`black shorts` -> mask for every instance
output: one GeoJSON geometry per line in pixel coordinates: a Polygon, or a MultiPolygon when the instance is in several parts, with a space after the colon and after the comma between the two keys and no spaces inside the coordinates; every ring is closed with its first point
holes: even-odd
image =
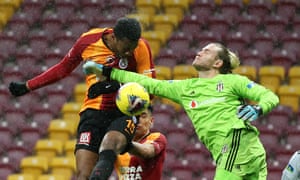
{"type": "Polygon", "coordinates": [[[125,135],[127,139],[127,142],[131,142],[134,134],[137,121],[135,117],[127,116],[117,110],[110,111],[96,110],[92,109],[88,109],[80,114],[80,120],[79,125],[77,131],[77,142],[76,146],[75,151],[79,149],[86,149],[96,153],[98,153],[100,145],[104,136],[108,131],[113,130],[118,131],[125,135]]]}

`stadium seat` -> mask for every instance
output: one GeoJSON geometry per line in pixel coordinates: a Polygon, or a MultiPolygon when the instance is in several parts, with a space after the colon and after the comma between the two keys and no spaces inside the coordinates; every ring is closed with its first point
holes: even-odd
{"type": "Polygon", "coordinates": [[[65,122],[66,121],[73,123],[76,127],[73,128],[76,128],[79,122],[80,116],[79,117],[79,112],[81,107],[81,103],[71,102],[67,102],[65,103],[64,103],[61,110],[62,118],[63,118],[65,122]]]}
{"type": "MultiPolygon", "coordinates": [[[[58,34],[62,31],[62,26],[63,24],[61,18],[60,20],[57,14],[53,12],[49,12],[49,14],[43,14],[41,21],[43,31],[45,31],[47,35],[48,39],[48,41],[55,42],[55,39],[58,34]]],[[[40,14],[39,16],[41,16],[40,14]]]]}
{"type": "Polygon", "coordinates": [[[183,149],[184,153],[183,154],[183,158],[188,161],[188,163],[193,165],[194,169],[194,171],[199,171],[199,170],[204,168],[209,161],[211,161],[211,157],[209,151],[205,148],[203,144],[199,143],[197,143],[186,147],[183,149]]]}
{"type": "Polygon", "coordinates": [[[238,54],[240,52],[247,50],[248,47],[250,43],[250,37],[243,33],[239,31],[235,31],[237,32],[229,33],[224,39],[226,46],[232,51],[238,54]]]}
{"type": "Polygon", "coordinates": [[[291,107],[282,105],[279,105],[266,115],[266,117],[268,125],[270,125],[275,129],[279,131],[277,132],[282,132],[286,130],[290,124],[292,120],[293,116],[293,111],[291,107]]]}
{"type": "MultiPolygon", "coordinates": [[[[216,32],[206,31],[201,31],[203,32],[199,33],[193,37],[194,39],[194,47],[197,49],[203,48],[205,46],[209,43],[214,42],[220,42],[222,38],[221,34],[215,33],[216,32]]],[[[196,56],[196,53],[195,54],[196,56]]]]}
{"type": "Polygon", "coordinates": [[[290,129],[287,133],[286,139],[286,143],[290,146],[291,150],[295,151],[294,152],[299,150],[300,149],[299,138],[300,134],[300,130],[294,131],[290,131],[290,129]]]}
{"type": "Polygon", "coordinates": [[[259,136],[262,143],[266,149],[266,151],[267,153],[272,152],[278,147],[280,143],[279,144],[280,136],[280,132],[274,129],[267,129],[269,128],[261,129],[260,127],[260,134],[259,136]]]}
{"type": "Polygon", "coordinates": [[[251,0],[247,5],[247,10],[248,14],[255,16],[256,16],[261,19],[263,19],[271,13],[272,3],[271,1],[266,2],[258,0],[251,0]]]}
{"type": "Polygon", "coordinates": [[[262,66],[258,71],[259,76],[259,80],[260,84],[261,84],[267,87],[268,88],[277,90],[282,83],[285,77],[285,71],[284,67],[280,66],[275,66],[269,65],[271,66],[262,66]]]}
{"type": "Polygon", "coordinates": [[[75,11],[78,5],[77,6],[76,1],[65,0],[61,0],[56,2],[55,3],[55,9],[58,16],[62,21],[62,23],[67,23],[68,18],[73,16],[75,15],[75,11]]]}
{"type": "Polygon", "coordinates": [[[54,174],[44,174],[39,176],[38,176],[37,180],[65,180],[65,176],[64,175],[54,174]]]}
{"type": "Polygon", "coordinates": [[[0,36],[1,43],[0,44],[0,48],[1,48],[3,52],[1,52],[2,56],[5,58],[9,58],[9,57],[14,55],[16,53],[17,47],[17,39],[12,35],[13,36],[7,35],[6,35],[2,33],[0,36]]]}
{"type": "Polygon", "coordinates": [[[166,152],[166,156],[163,167],[163,171],[167,171],[165,172],[168,173],[170,172],[170,168],[176,163],[178,158],[176,153],[175,150],[168,148],[167,148],[166,152]]]}
{"type": "MultiPolygon", "coordinates": [[[[20,130],[21,134],[21,139],[23,143],[25,148],[29,150],[32,150],[34,147],[36,143],[42,136],[40,133],[40,127],[36,127],[28,125],[28,126],[23,128],[20,130]]],[[[44,129],[43,129],[44,131],[46,130],[44,129]]]]}
{"type": "Polygon", "coordinates": [[[253,43],[253,48],[257,50],[259,54],[263,56],[265,58],[269,57],[271,55],[271,51],[272,53],[274,47],[272,35],[267,32],[262,32],[264,33],[257,33],[254,35],[252,41],[253,39],[252,45],[253,43]]]}
{"type": "Polygon", "coordinates": [[[179,58],[177,54],[178,53],[180,52],[175,52],[175,50],[168,48],[164,48],[162,49],[161,49],[159,54],[158,55],[155,59],[155,64],[161,66],[166,66],[171,68],[171,70],[174,66],[178,64],[179,58]]]}
{"type": "Polygon", "coordinates": [[[300,47],[300,34],[296,32],[292,33],[285,34],[281,39],[282,47],[282,49],[284,49],[290,54],[297,56],[299,53],[298,51],[300,47]]]}
{"type": "Polygon", "coordinates": [[[73,37],[77,37],[76,38],[80,37],[81,34],[89,30],[90,28],[90,26],[85,14],[81,14],[79,15],[73,16],[73,18],[70,18],[67,23],[67,30],[71,32],[72,32],[73,37]]]}
{"type": "Polygon", "coordinates": [[[48,129],[49,124],[52,119],[54,119],[55,115],[52,113],[52,109],[47,102],[43,104],[38,104],[34,107],[32,109],[33,114],[32,114],[31,118],[33,123],[36,123],[36,126],[40,128],[40,134],[43,136],[47,134],[47,130],[46,132],[45,129],[48,129]]]}
{"type": "Polygon", "coordinates": [[[167,44],[168,48],[169,48],[175,51],[179,51],[189,49],[190,45],[190,44],[192,41],[193,40],[189,38],[188,34],[184,34],[183,32],[178,32],[180,33],[173,33],[169,39],[168,38],[168,42],[167,44]]]}
{"type": "Polygon", "coordinates": [[[180,160],[176,160],[179,161],[179,162],[174,163],[174,164],[171,168],[172,173],[172,177],[173,177],[180,179],[193,179],[193,165],[189,164],[188,163],[186,160],[183,160],[183,162],[180,162],[180,160]]]}
{"type": "Polygon", "coordinates": [[[8,175],[9,176],[15,172],[15,170],[10,163],[8,163],[0,162],[0,178],[2,179],[6,179],[6,180],[8,179],[8,175]]]}
{"type": "Polygon", "coordinates": [[[71,140],[67,140],[64,144],[63,151],[64,149],[64,154],[68,157],[74,157],[74,154],[76,142],[78,140],[74,139],[69,139],[71,140]]]}
{"type": "Polygon", "coordinates": [[[237,29],[235,30],[242,32],[244,34],[251,36],[251,37],[257,33],[258,29],[259,25],[260,27],[260,22],[258,18],[254,16],[252,16],[248,14],[244,14],[239,16],[235,19],[235,24],[237,27],[237,29]]]}
{"type": "Polygon", "coordinates": [[[66,121],[62,119],[53,119],[50,123],[49,125],[48,132],[49,139],[52,139],[61,140],[63,143],[68,140],[74,136],[75,128],[74,129],[75,124],[70,121],[66,121]]]}
{"type": "Polygon", "coordinates": [[[276,7],[276,15],[277,15],[283,18],[291,21],[295,15],[296,13],[297,5],[296,1],[292,2],[294,1],[281,1],[281,0],[277,2],[276,7]]]}
{"type": "Polygon", "coordinates": [[[31,175],[33,174],[23,173],[19,173],[17,174],[10,174],[7,178],[7,180],[35,180],[35,176],[31,175]]]}
{"type": "Polygon", "coordinates": [[[298,112],[299,108],[300,92],[300,86],[298,85],[281,85],[278,89],[277,93],[279,97],[281,106],[282,105],[285,105],[291,107],[293,110],[293,112],[298,112]]]}
{"type": "Polygon", "coordinates": [[[189,143],[189,137],[185,132],[183,129],[181,129],[175,128],[177,129],[172,129],[168,131],[166,135],[168,140],[168,147],[175,149],[176,149],[177,153],[181,149],[188,145],[189,143]]]}
{"type": "Polygon", "coordinates": [[[19,167],[21,160],[28,155],[29,155],[31,150],[29,152],[21,143],[20,145],[16,144],[12,144],[14,145],[10,145],[7,149],[7,156],[12,165],[13,169],[13,171],[18,171],[20,170],[19,167]]]}
{"type": "Polygon", "coordinates": [[[187,34],[192,37],[196,35],[201,31],[202,23],[198,17],[196,15],[192,14],[190,15],[185,15],[183,19],[179,24],[179,28],[180,32],[184,32],[182,33],[187,34]]]}
{"type": "Polygon", "coordinates": [[[173,79],[184,79],[193,78],[198,76],[198,74],[194,67],[191,65],[187,65],[181,64],[183,65],[177,65],[173,67],[173,79]]]}
{"type": "Polygon", "coordinates": [[[178,17],[178,21],[181,21],[183,18],[185,14],[188,10],[189,6],[189,0],[179,0],[181,1],[175,0],[162,0],[162,7],[164,11],[164,13],[169,14],[173,14],[177,16],[178,17]]]}
{"type": "Polygon", "coordinates": [[[158,14],[153,16],[153,29],[156,31],[161,31],[165,32],[167,38],[169,38],[175,29],[177,29],[179,22],[179,20],[177,16],[173,14],[158,14]]]}
{"type": "Polygon", "coordinates": [[[153,16],[161,11],[161,0],[150,0],[152,1],[146,0],[136,0],[136,4],[135,5],[137,9],[137,12],[139,13],[146,14],[150,14],[148,15],[153,16]]]}
{"type": "Polygon", "coordinates": [[[171,126],[175,127],[175,124],[173,124],[173,114],[169,113],[170,112],[161,111],[159,112],[154,112],[153,115],[154,119],[153,130],[161,132],[166,132],[171,126]]]}
{"type": "Polygon", "coordinates": [[[106,7],[106,3],[102,3],[102,1],[88,0],[83,0],[85,1],[80,1],[79,9],[82,14],[84,14],[86,19],[91,26],[93,24],[95,19],[94,18],[95,14],[100,14],[106,7]],[[98,8],[95,8],[96,7],[98,8]]]}
{"type": "Polygon", "coordinates": [[[0,127],[0,137],[1,143],[0,152],[3,153],[4,153],[11,144],[13,140],[13,134],[10,129],[9,127],[2,125],[0,127]]]}
{"type": "Polygon", "coordinates": [[[267,31],[272,37],[272,38],[277,40],[278,41],[281,36],[286,32],[286,29],[288,24],[287,20],[282,18],[279,16],[268,16],[264,19],[263,23],[265,27],[265,31],[267,31]]]}
{"type": "Polygon", "coordinates": [[[51,174],[55,174],[62,175],[66,178],[64,179],[71,179],[76,170],[75,163],[75,157],[53,157],[49,164],[49,168],[51,168],[51,174]]]}
{"type": "Polygon", "coordinates": [[[36,143],[34,149],[37,156],[43,156],[48,158],[48,162],[49,161],[53,158],[62,154],[63,150],[63,145],[62,141],[53,139],[39,139],[36,143]]]}
{"type": "Polygon", "coordinates": [[[134,9],[135,1],[131,0],[123,1],[125,0],[111,0],[107,2],[109,2],[109,6],[110,8],[109,12],[111,12],[112,17],[115,19],[125,16],[125,15],[130,13],[134,9]]]}
{"type": "Polygon", "coordinates": [[[287,77],[288,79],[289,85],[300,85],[300,67],[299,65],[297,66],[293,66],[289,69],[287,77]]]}
{"type": "Polygon", "coordinates": [[[283,49],[279,49],[277,50],[273,50],[271,54],[271,65],[281,66],[284,67],[285,71],[285,76],[286,76],[291,66],[292,67],[295,63],[296,65],[296,57],[289,53],[287,50],[283,49]]]}
{"type": "Polygon", "coordinates": [[[216,6],[214,2],[213,1],[201,0],[197,0],[192,3],[191,2],[190,8],[190,12],[192,15],[196,15],[199,20],[199,22],[203,22],[203,24],[205,24],[207,23],[207,19],[215,13],[216,6]]]}
{"type": "Polygon", "coordinates": [[[255,49],[249,49],[249,50],[243,53],[241,53],[240,57],[241,61],[241,65],[246,66],[251,66],[256,67],[257,70],[264,65],[268,64],[266,59],[264,55],[259,54],[259,52],[255,49]]]}
{"type": "Polygon", "coordinates": [[[23,11],[26,15],[28,20],[30,20],[30,24],[32,24],[40,21],[41,17],[41,16],[43,13],[43,9],[45,6],[45,2],[43,1],[29,0],[25,0],[22,4],[23,11]]]}
{"type": "Polygon", "coordinates": [[[48,170],[48,160],[46,157],[38,156],[25,156],[21,161],[20,168],[21,166],[21,172],[25,174],[30,174],[34,176],[34,180],[35,179],[40,175],[46,173],[48,170]]]}
{"type": "Polygon", "coordinates": [[[56,37],[54,39],[55,44],[54,46],[59,49],[60,49],[61,53],[66,54],[72,47],[75,42],[76,37],[71,33],[73,32],[66,30],[68,31],[61,31],[61,33],[60,34],[56,34],[56,37]]]}
{"type": "Polygon", "coordinates": [[[215,15],[208,18],[208,30],[214,33],[215,34],[220,34],[223,39],[228,33],[232,24],[232,23],[220,14],[219,15],[215,15]]]}
{"type": "Polygon", "coordinates": [[[172,79],[172,69],[168,66],[157,65],[156,67],[155,65],[156,74],[156,78],[159,79],[164,80],[168,80],[172,79]]]}
{"type": "Polygon", "coordinates": [[[166,43],[167,37],[167,33],[163,31],[159,30],[149,30],[151,31],[146,31],[142,32],[142,37],[143,37],[148,41],[151,48],[153,57],[155,57],[157,56],[159,52],[161,47],[166,43]]]}
{"type": "Polygon", "coordinates": [[[231,22],[235,22],[236,18],[239,17],[242,12],[243,8],[243,2],[239,0],[222,0],[219,6],[222,16],[226,17],[231,22]]]}
{"type": "Polygon", "coordinates": [[[78,103],[82,103],[84,99],[86,96],[87,87],[86,83],[79,83],[75,85],[74,90],[74,94],[73,92],[75,102],[78,103]]]}
{"type": "Polygon", "coordinates": [[[251,80],[256,82],[257,80],[257,71],[256,67],[252,66],[244,65],[240,65],[240,66],[234,69],[233,72],[238,74],[246,76],[251,80]]]}
{"type": "Polygon", "coordinates": [[[152,24],[152,18],[149,14],[143,13],[132,13],[125,15],[130,18],[134,18],[138,20],[140,23],[143,31],[145,31],[149,29],[150,29],[150,25],[152,24]]]}

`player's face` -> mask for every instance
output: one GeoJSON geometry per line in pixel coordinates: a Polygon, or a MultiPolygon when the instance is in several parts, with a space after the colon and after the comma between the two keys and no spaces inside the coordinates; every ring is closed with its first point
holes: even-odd
{"type": "Polygon", "coordinates": [[[130,56],[132,55],[134,50],[137,46],[138,42],[134,41],[130,41],[129,39],[125,38],[121,39],[117,39],[116,42],[117,40],[116,47],[117,55],[121,56],[122,57],[126,56],[130,56]]]}
{"type": "Polygon", "coordinates": [[[212,43],[213,44],[209,44],[202,49],[202,50],[197,53],[192,64],[197,70],[203,70],[201,71],[208,70],[212,69],[215,63],[218,58],[218,52],[220,49],[219,47],[212,43]]]}
{"type": "Polygon", "coordinates": [[[136,128],[136,131],[135,136],[140,137],[141,137],[148,133],[149,132],[153,122],[153,118],[151,113],[148,109],[144,111],[138,116],[139,122],[136,128]]]}

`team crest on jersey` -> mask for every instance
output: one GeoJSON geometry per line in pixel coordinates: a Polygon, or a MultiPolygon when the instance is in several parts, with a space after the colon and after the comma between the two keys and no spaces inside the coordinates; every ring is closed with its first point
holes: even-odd
{"type": "Polygon", "coordinates": [[[128,66],[128,62],[127,58],[121,58],[119,61],[119,68],[122,69],[126,69],[128,66]]]}
{"type": "Polygon", "coordinates": [[[224,87],[224,84],[221,82],[220,81],[217,85],[216,90],[220,92],[223,91],[224,87]]]}

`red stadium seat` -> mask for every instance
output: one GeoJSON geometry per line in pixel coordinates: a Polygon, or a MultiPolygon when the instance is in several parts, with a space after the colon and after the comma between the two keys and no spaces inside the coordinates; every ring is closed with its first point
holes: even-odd
{"type": "Polygon", "coordinates": [[[228,33],[232,25],[232,22],[231,22],[221,15],[216,15],[208,18],[208,30],[216,34],[220,34],[222,38],[228,33]]]}
{"type": "Polygon", "coordinates": [[[195,15],[199,18],[200,22],[206,23],[208,18],[214,14],[215,10],[215,3],[213,1],[201,0],[195,0],[190,6],[190,10],[191,14],[195,15]]]}
{"type": "Polygon", "coordinates": [[[276,7],[276,14],[281,17],[285,19],[287,19],[291,21],[296,13],[297,5],[296,1],[292,2],[294,1],[283,1],[281,0],[277,2],[276,7]]]}
{"type": "Polygon", "coordinates": [[[236,18],[239,17],[242,12],[243,6],[243,2],[239,0],[222,0],[220,5],[220,9],[222,16],[223,16],[231,22],[235,22],[236,18]]]}
{"type": "Polygon", "coordinates": [[[244,34],[248,35],[252,37],[255,33],[256,34],[259,27],[260,23],[259,19],[255,16],[252,16],[248,14],[244,14],[242,15],[237,17],[235,21],[236,21],[235,23],[237,27],[237,31],[239,31],[243,33],[244,34]]]}
{"type": "Polygon", "coordinates": [[[55,2],[55,6],[56,12],[58,16],[62,21],[62,23],[66,23],[69,17],[71,17],[75,15],[75,11],[78,6],[79,5],[75,2],[77,1],[64,0],[60,0],[55,2]]]}
{"type": "Polygon", "coordinates": [[[274,45],[273,43],[273,39],[271,35],[269,33],[265,32],[266,33],[257,33],[253,38],[253,48],[257,50],[259,54],[263,55],[264,57],[265,58],[271,55],[271,53],[273,50],[274,45]]]}
{"type": "Polygon", "coordinates": [[[266,31],[270,34],[272,38],[277,40],[277,42],[280,38],[286,31],[288,23],[286,19],[284,19],[279,16],[269,16],[264,19],[263,23],[265,26],[265,31],[266,31]]]}
{"type": "Polygon", "coordinates": [[[255,0],[251,0],[248,4],[247,8],[248,12],[248,14],[256,16],[261,19],[264,19],[266,17],[271,13],[272,3],[271,1],[265,1],[255,0]]]}
{"type": "Polygon", "coordinates": [[[180,24],[179,28],[181,32],[186,33],[184,34],[189,34],[189,36],[193,36],[192,37],[196,35],[201,31],[202,23],[200,19],[197,15],[193,14],[189,15],[186,15],[180,24]]]}

